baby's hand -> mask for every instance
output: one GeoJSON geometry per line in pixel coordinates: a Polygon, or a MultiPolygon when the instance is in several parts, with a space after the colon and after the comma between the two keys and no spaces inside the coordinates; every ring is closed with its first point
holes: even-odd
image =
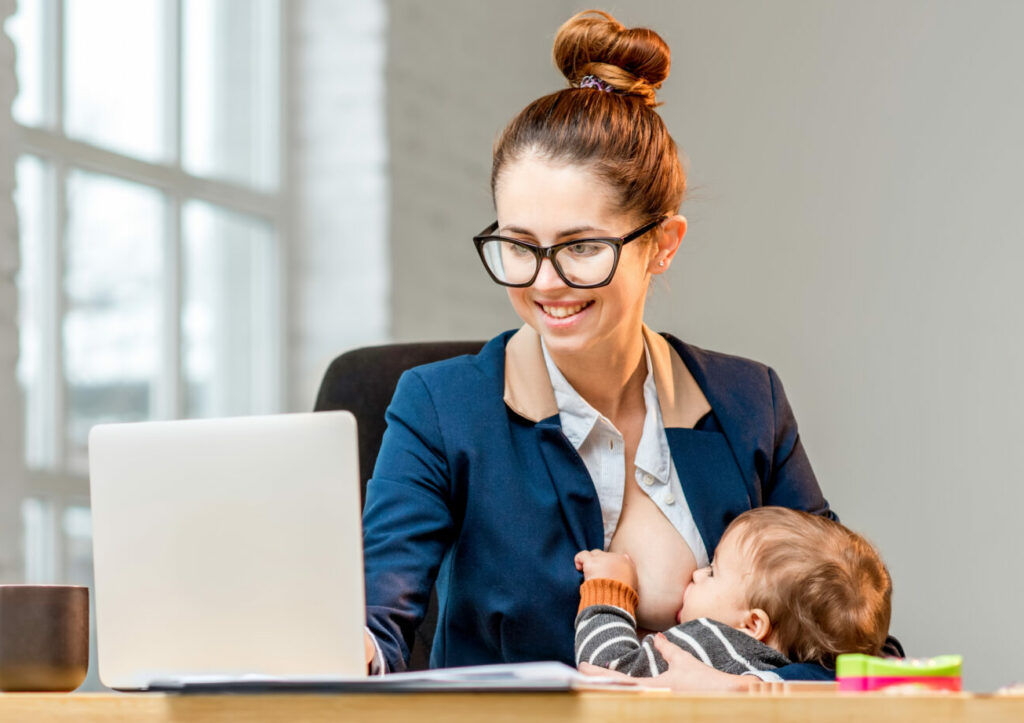
{"type": "Polygon", "coordinates": [[[613,579],[630,586],[634,591],[638,589],[637,573],[635,564],[627,554],[608,552],[596,549],[588,551],[580,551],[574,558],[576,569],[583,572],[585,580],[597,578],[613,579]]]}

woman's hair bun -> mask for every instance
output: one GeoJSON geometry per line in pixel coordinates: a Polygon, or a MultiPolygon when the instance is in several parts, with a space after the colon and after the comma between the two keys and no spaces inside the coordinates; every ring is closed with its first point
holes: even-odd
{"type": "Polygon", "coordinates": [[[656,105],[655,93],[670,73],[670,49],[658,34],[647,28],[627,28],[605,11],[587,10],[574,15],[560,27],[555,37],[553,53],[555,63],[572,86],[578,86],[583,77],[591,74],[608,84],[619,94],[641,96],[650,107],[656,105]]]}

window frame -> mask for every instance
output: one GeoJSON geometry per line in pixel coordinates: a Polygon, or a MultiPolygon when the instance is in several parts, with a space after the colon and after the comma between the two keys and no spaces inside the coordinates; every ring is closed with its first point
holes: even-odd
{"type": "Polygon", "coordinates": [[[266,379],[272,386],[267,395],[274,412],[285,408],[286,373],[288,239],[292,236],[287,155],[288,124],[289,28],[287,2],[277,2],[277,114],[277,186],[275,191],[258,190],[235,182],[191,175],[182,167],[183,41],[183,0],[161,0],[165,24],[164,91],[163,119],[169,156],[165,161],[149,162],[66,136],[64,125],[65,0],[40,0],[44,27],[42,42],[45,56],[54,60],[43,67],[43,125],[27,126],[12,118],[12,159],[33,156],[51,168],[43,200],[49,204],[44,233],[44,261],[40,281],[40,377],[44,380],[38,409],[32,415],[26,403],[21,421],[23,428],[28,419],[46,419],[41,448],[42,467],[27,460],[20,504],[33,497],[48,505],[45,553],[30,559],[32,544],[25,539],[26,582],[64,581],[67,545],[61,526],[66,507],[88,505],[88,477],[68,470],[65,443],[67,407],[62,327],[67,308],[63,285],[67,210],[66,182],[73,169],[96,173],[154,188],[166,197],[162,257],[164,273],[161,288],[161,361],[157,379],[153,419],[182,418],[185,407],[182,358],[183,244],[181,222],[183,205],[191,199],[262,220],[273,230],[273,288],[267,290],[276,313],[269,319],[271,346],[266,379]]]}

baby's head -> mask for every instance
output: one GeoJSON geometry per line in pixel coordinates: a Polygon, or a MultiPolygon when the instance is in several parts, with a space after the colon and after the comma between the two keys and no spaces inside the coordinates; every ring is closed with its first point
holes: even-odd
{"type": "Polygon", "coordinates": [[[891,604],[891,579],[874,546],[836,521],[781,507],[761,507],[741,514],[725,530],[710,566],[696,571],[685,591],[678,622],[707,617],[745,631],[796,661],[817,662],[832,667],[837,653],[879,654],[888,634],[891,604]]]}

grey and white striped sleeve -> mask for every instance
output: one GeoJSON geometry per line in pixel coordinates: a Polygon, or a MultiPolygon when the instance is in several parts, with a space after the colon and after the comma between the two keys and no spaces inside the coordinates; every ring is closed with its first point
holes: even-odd
{"type": "Polygon", "coordinates": [[[673,643],[693,655],[703,663],[721,671],[733,674],[751,674],[766,680],[778,679],[777,675],[766,672],[790,662],[783,654],[741,630],[736,629],[719,622],[702,617],[676,626],[665,632],[666,637],[673,643]]]}
{"type": "Polygon", "coordinates": [[[667,670],[667,664],[654,647],[652,636],[647,636],[642,643],[638,638],[635,620],[631,614],[620,608],[609,605],[591,605],[580,612],[576,620],[576,635],[575,639],[576,663],[586,662],[635,677],[651,677],[667,670]]]}
{"type": "MultiPolygon", "coordinates": [[[[653,645],[653,636],[648,636],[641,642],[637,637],[635,620],[629,612],[613,605],[595,604],[582,609],[576,620],[576,663],[587,662],[636,677],[652,677],[666,671],[669,666],[653,645]]],[[[742,631],[704,617],[675,626],[664,632],[668,640],[705,664],[722,671],[734,674],[750,674],[767,680],[779,678],[772,670],[790,662],[786,656],[742,631]]]]}

